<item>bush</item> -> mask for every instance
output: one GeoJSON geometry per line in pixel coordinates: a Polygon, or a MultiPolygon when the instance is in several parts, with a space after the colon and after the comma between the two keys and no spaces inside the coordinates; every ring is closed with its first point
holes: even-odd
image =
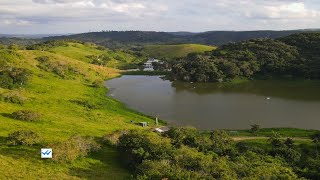
{"type": "Polygon", "coordinates": [[[40,57],[36,57],[35,59],[40,62],[43,63],[45,63],[49,61],[49,57],[47,56],[38,56],[40,57]]]}
{"type": "Polygon", "coordinates": [[[0,69],[0,87],[5,88],[12,89],[17,87],[21,87],[25,85],[29,79],[29,78],[31,74],[28,70],[20,68],[10,67],[7,67],[0,69]]]}
{"type": "Polygon", "coordinates": [[[40,121],[41,119],[41,115],[39,113],[29,110],[20,110],[12,113],[12,117],[15,119],[24,121],[33,122],[40,121]]]}
{"type": "Polygon", "coordinates": [[[53,160],[56,161],[61,161],[65,162],[72,161],[80,157],[82,157],[86,156],[90,152],[98,150],[101,146],[91,137],[74,136],[66,140],[66,141],[50,145],[54,150],[53,156],[53,160]]]}
{"type": "Polygon", "coordinates": [[[19,130],[21,131],[16,131],[8,135],[8,144],[13,145],[26,145],[30,146],[36,144],[38,144],[41,140],[38,134],[32,131],[26,130],[19,130]]]}
{"type": "Polygon", "coordinates": [[[158,160],[167,159],[171,156],[172,152],[172,146],[170,142],[170,139],[161,137],[154,133],[149,133],[141,131],[131,131],[128,133],[122,135],[119,139],[118,148],[124,155],[124,160],[126,160],[128,164],[131,168],[134,168],[144,160],[158,160]]]}
{"type": "Polygon", "coordinates": [[[99,79],[100,80],[95,80],[92,84],[93,87],[99,88],[104,86],[104,81],[103,81],[99,79]]]}
{"type": "Polygon", "coordinates": [[[50,61],[50,58],[47,56],[40,56],[36,58],[35,59],[39,62],[38,66],[39,68],[44,70],[48,72],[51,72],[61,77],[62,78],[72,78],[72,75],[79,74],[79,70],[71,66],[67,63],[62,61],[50,61]]]}
{"type": "Polygon", "coordinates": [[[20,105],[24,104],[27,99],[27,98],[22,95],[18,92],[9,92],[7,93],[1,94],[0,96],[0,100],[7,102],[16,104],[20,104],[20,105]]]}
{"type": "Polygon", "coordinates": [[[107,134],[102,137],[102,141],[107,144],[110,145],[117,145],[119,142],[119,138],[123,135],[128,133],[127,131],[123,131],[117,130],[119,131],[116,131],[110,134],[107,134]]]}
{"type": "Polygon", "coordinates": [[[90,109],[98,109],[100,105],[101,104],[96,104],[96,103],[90,100],[70,100],[70,102],[74,103],[83,107],[90,109]]]}

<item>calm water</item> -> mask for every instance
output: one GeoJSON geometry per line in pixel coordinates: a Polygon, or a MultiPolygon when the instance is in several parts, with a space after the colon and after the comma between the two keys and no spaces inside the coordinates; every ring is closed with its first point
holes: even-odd
{"type": "Polygon", "coordinates": [[[251,124],[258,124],[264,127],[291,127],[313,129],[320,129],[320,82],[310,81],[301,82],[293,81],[255,81],[234,85],[224,85],[217,83],[195,83],[171,82],[167,80],[163,80],[157,76],[122,76],[122,77],[110,80],[106,83],[110,90],[109,95],[125,103],[131,108],[152,116],[156,116],[167,121],[171,125],[193,126],[202,129],[242,129],[249,128],[251,124]]]}

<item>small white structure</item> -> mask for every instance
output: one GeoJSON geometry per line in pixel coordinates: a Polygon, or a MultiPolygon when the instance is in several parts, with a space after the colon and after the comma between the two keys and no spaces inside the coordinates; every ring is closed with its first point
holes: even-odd
{"type": "Polygon", "coordinates": [[[161,63],[161,61],[157,59],[151,58],[149,58],[144,64],[144,71],[154,71],[154,69],[152,63],[156,63],[154,62],[158,63],[161,63]]]}
{"type": "Polygon", "coordinates": [[[157,128],[154,129],[156,133],[157,132],[161,133],[169,131],[169,128],[165,126],[157,128]]]}

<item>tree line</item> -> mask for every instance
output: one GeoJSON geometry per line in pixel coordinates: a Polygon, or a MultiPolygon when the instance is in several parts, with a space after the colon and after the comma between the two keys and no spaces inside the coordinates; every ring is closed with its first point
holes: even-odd
{"type": "MultiPolygon", "coordinates": [[[[209,132],[201,132],[194,128],[171,128],[170,130],[160,135],[149,131],[121,131],[115,132],[104,137],[106,141],[116,146],[122,154],[123,161],[135,172],[135,179],[145,180],[150,179],[207,179],[291,179],[307,178],[314,179],[320,178],[319,167],[320,160],[318,152],[320,133],[317,133],[311,136],[314,143],[298,145],[292,138],[283,138],[279,133],[273,132],[269,138],[267,143],[263,146],[248,142],[235,142],[226,131],[221,130],[217,130],[209,132]]],[[[252,128],[252,134],[259,130],[252,128]]]]}
{"type": "Polygon", "coordinates": [[[248,79],[257,78],[290,77],[291,78],[300,77],[311,79],[319,78],[320,70],[320,61],[319,57],[320,41],[320,33],[304,33],[302,34],[292,35],[285,38],[275,40],[271,39],[256,39],[244,41],[237,43],[232,43],[224,45],[213,51],[202,54],[191,54],[184,58],[176,60],[172,64],[172,78],[176,80],[200,82],[209,82],[226,81],[231,80],[237,77],[250,78],[248,79]]]}

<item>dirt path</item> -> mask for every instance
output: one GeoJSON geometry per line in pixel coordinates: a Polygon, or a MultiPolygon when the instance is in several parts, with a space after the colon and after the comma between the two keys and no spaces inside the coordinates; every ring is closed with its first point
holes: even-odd
{"type": "MultiPolygon", "coordinates": [[[[232,137],[233,140],[236,141],[252,140],[265,140],[270,138],[268,137],[264,137],[256,136],[258,137],[246,136],[240,136],[236,137],[232,137]]],[[[307,138],[303,138],[295,137],[297,138],[292,138],[293,140],[306,141],[311,141],[311,140],[307,138]]],[[[285,138],[280,138],[283,139],[287,139],[285,138]]]]}

